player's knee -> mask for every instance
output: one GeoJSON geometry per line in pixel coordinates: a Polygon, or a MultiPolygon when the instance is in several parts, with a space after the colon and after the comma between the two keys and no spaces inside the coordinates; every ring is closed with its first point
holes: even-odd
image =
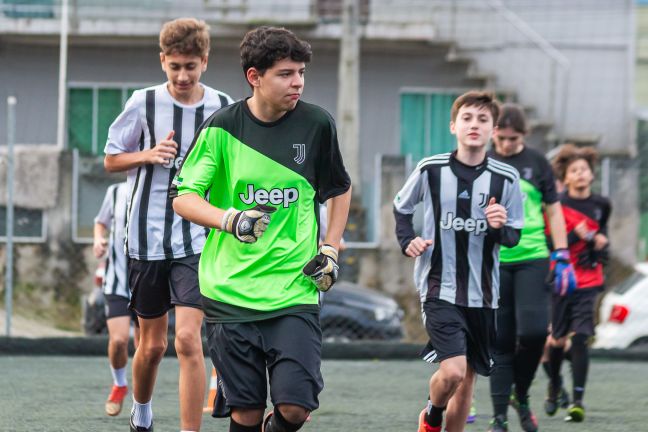
{"type": "Polygon", "coordinates": [[[442,379],[446,388],[455,388],[461,384],[464,379],[466,375],[466,368],[459,365],[451,365],[446,367],[442,375],[442,379]]]}
{"type": "Polygon", "coordinates": [[[200,333],[196,334],[187,330],[183,330],[176,333],[174,344],[177,354],[181,356],[187,356],[202,355],[202,342],[200,337],[200,333]]]}
{"type": "Polygon", "coordinates": [[[140,344],[137,351],[146,358],[148,362],[160,362],[165,353],[167,349],[167,344],[166,340],[162,340],[154,342],[148,342],[145,344],[140,344]]]}
{"type": "Polygon", "coordinates": [[[123,350],[127,349],[128,345],[128,341],[129,339],[128,335],[116,334],[110,334],[109,339],[109,341],[113,348],[117,350],[123,350]]]}
{"type": "Polygon", "coordinates": [[[291,423],[296,424],[305,422],[309,414],[309,411],[302,407],[297,405],[287,404],[281,404],[276,407],[281,413],[282,417],[287,421],[291,423]]]}

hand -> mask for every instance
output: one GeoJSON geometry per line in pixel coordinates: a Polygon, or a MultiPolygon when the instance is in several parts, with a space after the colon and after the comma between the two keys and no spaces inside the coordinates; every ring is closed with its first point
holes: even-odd
{"type": "Polygon", "coordinates": [[[100,258],[104,256],[107,250],[107,241],[105,238],[101,237],[102,238],[95,239],[93,245],[93,251],[96,258],[100,258]]]}
{"type": "Polygon", "coordinates": [[[607,248],[600,250],[595,250],[593,246],[585,249],[578,255],[578,260],[577,265],[584,268],[588,269],[592,269],[596,268],[599,264],[606,265],[609,257],[607,248]]]}
{"type": "Polygon", "coordinates": [[[557,249],[551,253],[551,258],[550,271],[548,277],[548,281],[553,284],[554,291],[557,295],[564,296],[572,294],[577,287],[575,273],[572,265],[570,262],[570,255],[568,249],[557,249]]]}
{"type": "Polygon", "coordinates": [[[484,212],[486,216],[487,220],[489,226],[494,229],[498,229],[502,228],[505,224],[507,220],[507,212],[505,207],[500,204],[496,203],[496,199],[492,197],[489,202],[484,212]]]}
{"type": "Polygon", "coordinates": [[[246,243],[254,243],[262,236],[270,222],[270,215],[277,209],[273,207],[264,205],[256,205],[254,208],[243,211],[239,211],[235,209],[231,208],[226,211],[221,222],[221,229],[232,234],[240,241],[246,243]]]}
{"type": "Polygon", "coordinates": [[[159,142],[154,147],[149,150],[148,161],[149,163],[154,164],[164,165],[169,163],[169,161],[175,158],[177,153],[177,143],[174,141],[172,139],[175,133],[174,131],[171,131],[166,138],[166,139],[159,142]]]}
{"type": "Polygon", "coordinates": [[[324,292],[329,290],[333,284],[337,281],[339,268],[337,263],[338,253],[336,249],[328,244],[324,244],[319,249],[318,254],[307,263],[302,270],[305,275],[311,278],[317,287],[318,290],[324,292]]]}
{"type": "Polygon", "coordinates": [[[578,224],[575,227],[573,231],[580,239],[588,242],[592,240],[594,237],[594,232],[588,229],[585,221],[583,221],[578,224]]]}
{"type": "Polygon", "coordinates": [[[429,247],[433,245],[433,240],[427,239],[424,240],[420,237],[416,237],[410,242],[405,251],[405,254],[410,257],[417,257],[423,254],[424,251],[429,247]]]}
{"type": "Polygon", "coordinates": [[[609,242],[607,238],[604,234],[601,233],[597,233],[593,238],[593,246],[594,250],[599,251],[600,251],[607,247],[609,242]]]}

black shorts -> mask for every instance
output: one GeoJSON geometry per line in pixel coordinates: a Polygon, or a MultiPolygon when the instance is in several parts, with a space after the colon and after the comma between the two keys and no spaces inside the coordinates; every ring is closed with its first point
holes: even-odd
{"type": "Polygon", "coordinates": [[[594,309],[597,298],[603,287],[595,287],[593,288],[577,289],[573,294],[566,296],[552,295],[552,336],[556,339],[566,336],[572,331],[578,334],[583,334],[589,336],[594,336],[594,309]]]}
{"type": "Polygon", "coordinates": [[[140,318],[156,318],[162,316],[170,309],[176,305],[192,307],[202,309],[202,299],[199,288],[198,277],[198,266],[201,255],[197,254],[183,258],[154,261],[146,261],[130,258],[128,264],[128,277],[131,290],[131,299],[129,308],[135,311],[140,318]]]}
{"type": "Polygon", "coordinates": [[[458,306],[442,300],[436,300],[426,301],[423,305],[423,311],[426,330],[430,339],[422,353],[423,359],[428,362],[440,362],[449,358],[463,355],[467,356],[467,363],[480,375],[487,376],[491,374],[494,364],[492,352],[495,341],[496,331],[495,310],[484,308],[473,308],[458,306]]]}
{"type": "Polygon", "coordinates": [[[322,338],[318,315],[311,313],[297,313],[261,321],[238,323],[207,323],[207,335],[210,355],[218,376],[217,394],[212,417],[228,417],[232,408],[266,409],[267,386],[266,369],[269,376],[270,393],[273,404],[291,404],[300,406],[311,412],[319,407],[318,395],[323,390],[323,379],[320,371],[322,338]]]}
{"type": "Polygon", "coordinates": [[[113,318],[125,316],[130,316],[137,324],[137,317],[135,313],[131,310],[129,310],[129,299],[125,297],[118,295],[105,295],[105,315],[107,320],[113,318]]]}

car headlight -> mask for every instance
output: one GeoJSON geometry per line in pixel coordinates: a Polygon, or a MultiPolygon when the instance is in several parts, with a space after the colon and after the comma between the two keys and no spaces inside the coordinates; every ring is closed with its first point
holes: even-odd
{"type": "Polygon", "coordinates": [[[394,310],[391,308],[383,307],[379,307],[381,308],[375,308],[374,311],[374,316],[377,321],[382,321],[390,319],[394,314],[394,310]]]}

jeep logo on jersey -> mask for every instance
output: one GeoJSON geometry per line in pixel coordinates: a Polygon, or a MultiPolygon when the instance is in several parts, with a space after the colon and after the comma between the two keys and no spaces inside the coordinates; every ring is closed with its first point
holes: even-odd
{"type": "Polygon", "coordinates": [[[174,167],[179,170],[181,163],[182,165],[183,157],[176,157],[178,158],[169,159],[167,163],[162,165],[165,168],[170,169],[174,167]]]}
{"type": "Polygon", "coordinates": [[[454,217],[454,213],[449,213],[446,215],[446,219],[441,221],[440,226],[442,229],[449,230],[472,232],[476,235],[486,232],[488,226],[486,219],[475,219],[471,218],[465,219],[458,217],[454,217]]]}
{"type": "Polygon", "coordinates": [[[260,189],[254,189],[254,185],[248,184],[246,193],[240,193],[239,196],[242,202],[248,205],[253,203],[260,204],[268,204],[268,203],[276,205],[281,204],[285,208],[289,207],[290,204],[297,201],[299,197],[299,191],[295,188],[286,188],[284,189],[274,188],[270,190],[260,189]]]}

